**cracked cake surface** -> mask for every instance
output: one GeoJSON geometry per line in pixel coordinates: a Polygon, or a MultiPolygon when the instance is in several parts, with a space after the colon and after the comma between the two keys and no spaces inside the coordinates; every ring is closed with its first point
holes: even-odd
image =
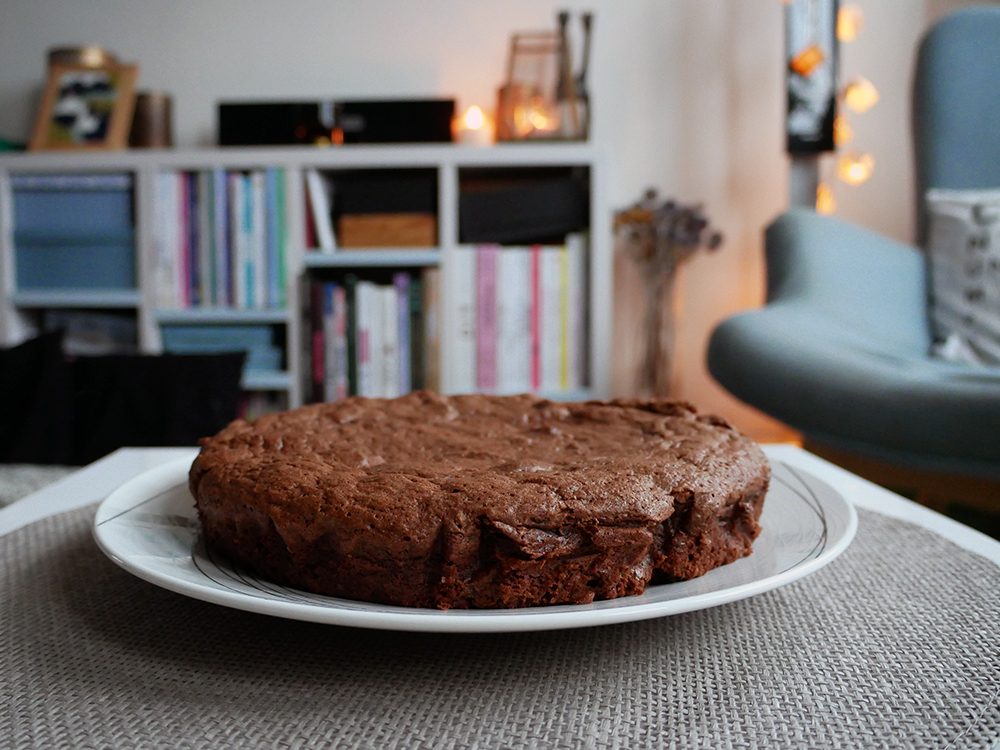
{"type": "Polygon", "coordinates": [[[353,398],[235,422],[203,443],[188,475],[206,543],[266,578],[321,594],[407,606],[500,608],[583,602],[642,593],[648,584],[692,578],[750,553],[769,480],[769,464],[758,446],[717,417],[700,415],[687,403],[666,400],[557,403],[530,396],[447,396],[418,392],[395,399],[353,398]]]}

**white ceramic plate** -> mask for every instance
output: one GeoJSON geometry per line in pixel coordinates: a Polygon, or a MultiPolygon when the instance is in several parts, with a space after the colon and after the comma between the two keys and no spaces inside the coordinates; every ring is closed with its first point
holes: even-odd
{"type": "Polygon", "coordinates": [[[102,551],[124,569],[145,580],[175,592],[212,603],[263,614],[338,625],[395,630],[450,632],[504,632],[583,627],[625,622],[688,612],[739,600],[782,586],[818,570],[845,550],[854,536],[857,522],[854,508],[831,486],[797,468],[772,460],[773,478],[761,521],[764,530],[754,544],[754,554],[693,580],[649,587],[643,595],[581,605],[564,605],[505,610],[436,610],[409,608],[324,597],[266,581],[208,551],[201,542],[197,517],[187,485],[188,458],[150,470],[126,483],[101,503],[94,521],[94,535],[102,551]]]}

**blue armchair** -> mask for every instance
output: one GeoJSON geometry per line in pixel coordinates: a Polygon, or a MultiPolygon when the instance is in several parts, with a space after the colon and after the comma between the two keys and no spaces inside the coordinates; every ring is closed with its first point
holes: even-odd
{"type": "MultiPolygon", "coordinates": [[[[925,259],[921,251],[837,219],[798,209],[783,214],[766,230],[767,300],[765,307],[731,317],[715,328],[709,344],[708,363],[711,374],[734,395],[802,432],[808,444],[909,469],[1000,481],[1000,367],[961,365],[931,358],[925,259]]],[[[1000,187],[1000,6],[962,10],[939,22],[922,41],[916,71],[913,110],[919,201],[928,187],[959,188],[1000,187]]]]}

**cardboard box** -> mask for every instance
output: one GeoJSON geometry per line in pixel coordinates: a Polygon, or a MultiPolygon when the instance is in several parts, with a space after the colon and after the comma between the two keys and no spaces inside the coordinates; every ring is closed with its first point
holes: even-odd
{"type": "Polygon", "coordinates": [[[372,213],[370,214],[347,214],[339,217],[337,238],[340,247],[345,248],[394,247],[433,247],[437,245],[437,231],[436,216],[432,214],[414,213],[372,213]]]}

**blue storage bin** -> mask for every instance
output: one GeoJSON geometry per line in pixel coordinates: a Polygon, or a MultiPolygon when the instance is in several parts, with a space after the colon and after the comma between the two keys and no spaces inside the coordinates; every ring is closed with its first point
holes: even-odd
{"type": "Polygon", "coordinates": [[[273,343],[273,330],[268,325],[181,325],[167,324],[160,327],[164,352],[180,354],[213,353],[243,351],[247,352],[246,369],[257,371],[276,371],[281,369],[282,357],[283,353],[281,348],[273,343]]]}
{"type": "Polygon", "coordinates": [[[15,275],[17,289],[131,289],[137,286],[132,180],[130,175],[115,174],[111,175],[19,175],[12,178],[14,225],[15,275]]]}

